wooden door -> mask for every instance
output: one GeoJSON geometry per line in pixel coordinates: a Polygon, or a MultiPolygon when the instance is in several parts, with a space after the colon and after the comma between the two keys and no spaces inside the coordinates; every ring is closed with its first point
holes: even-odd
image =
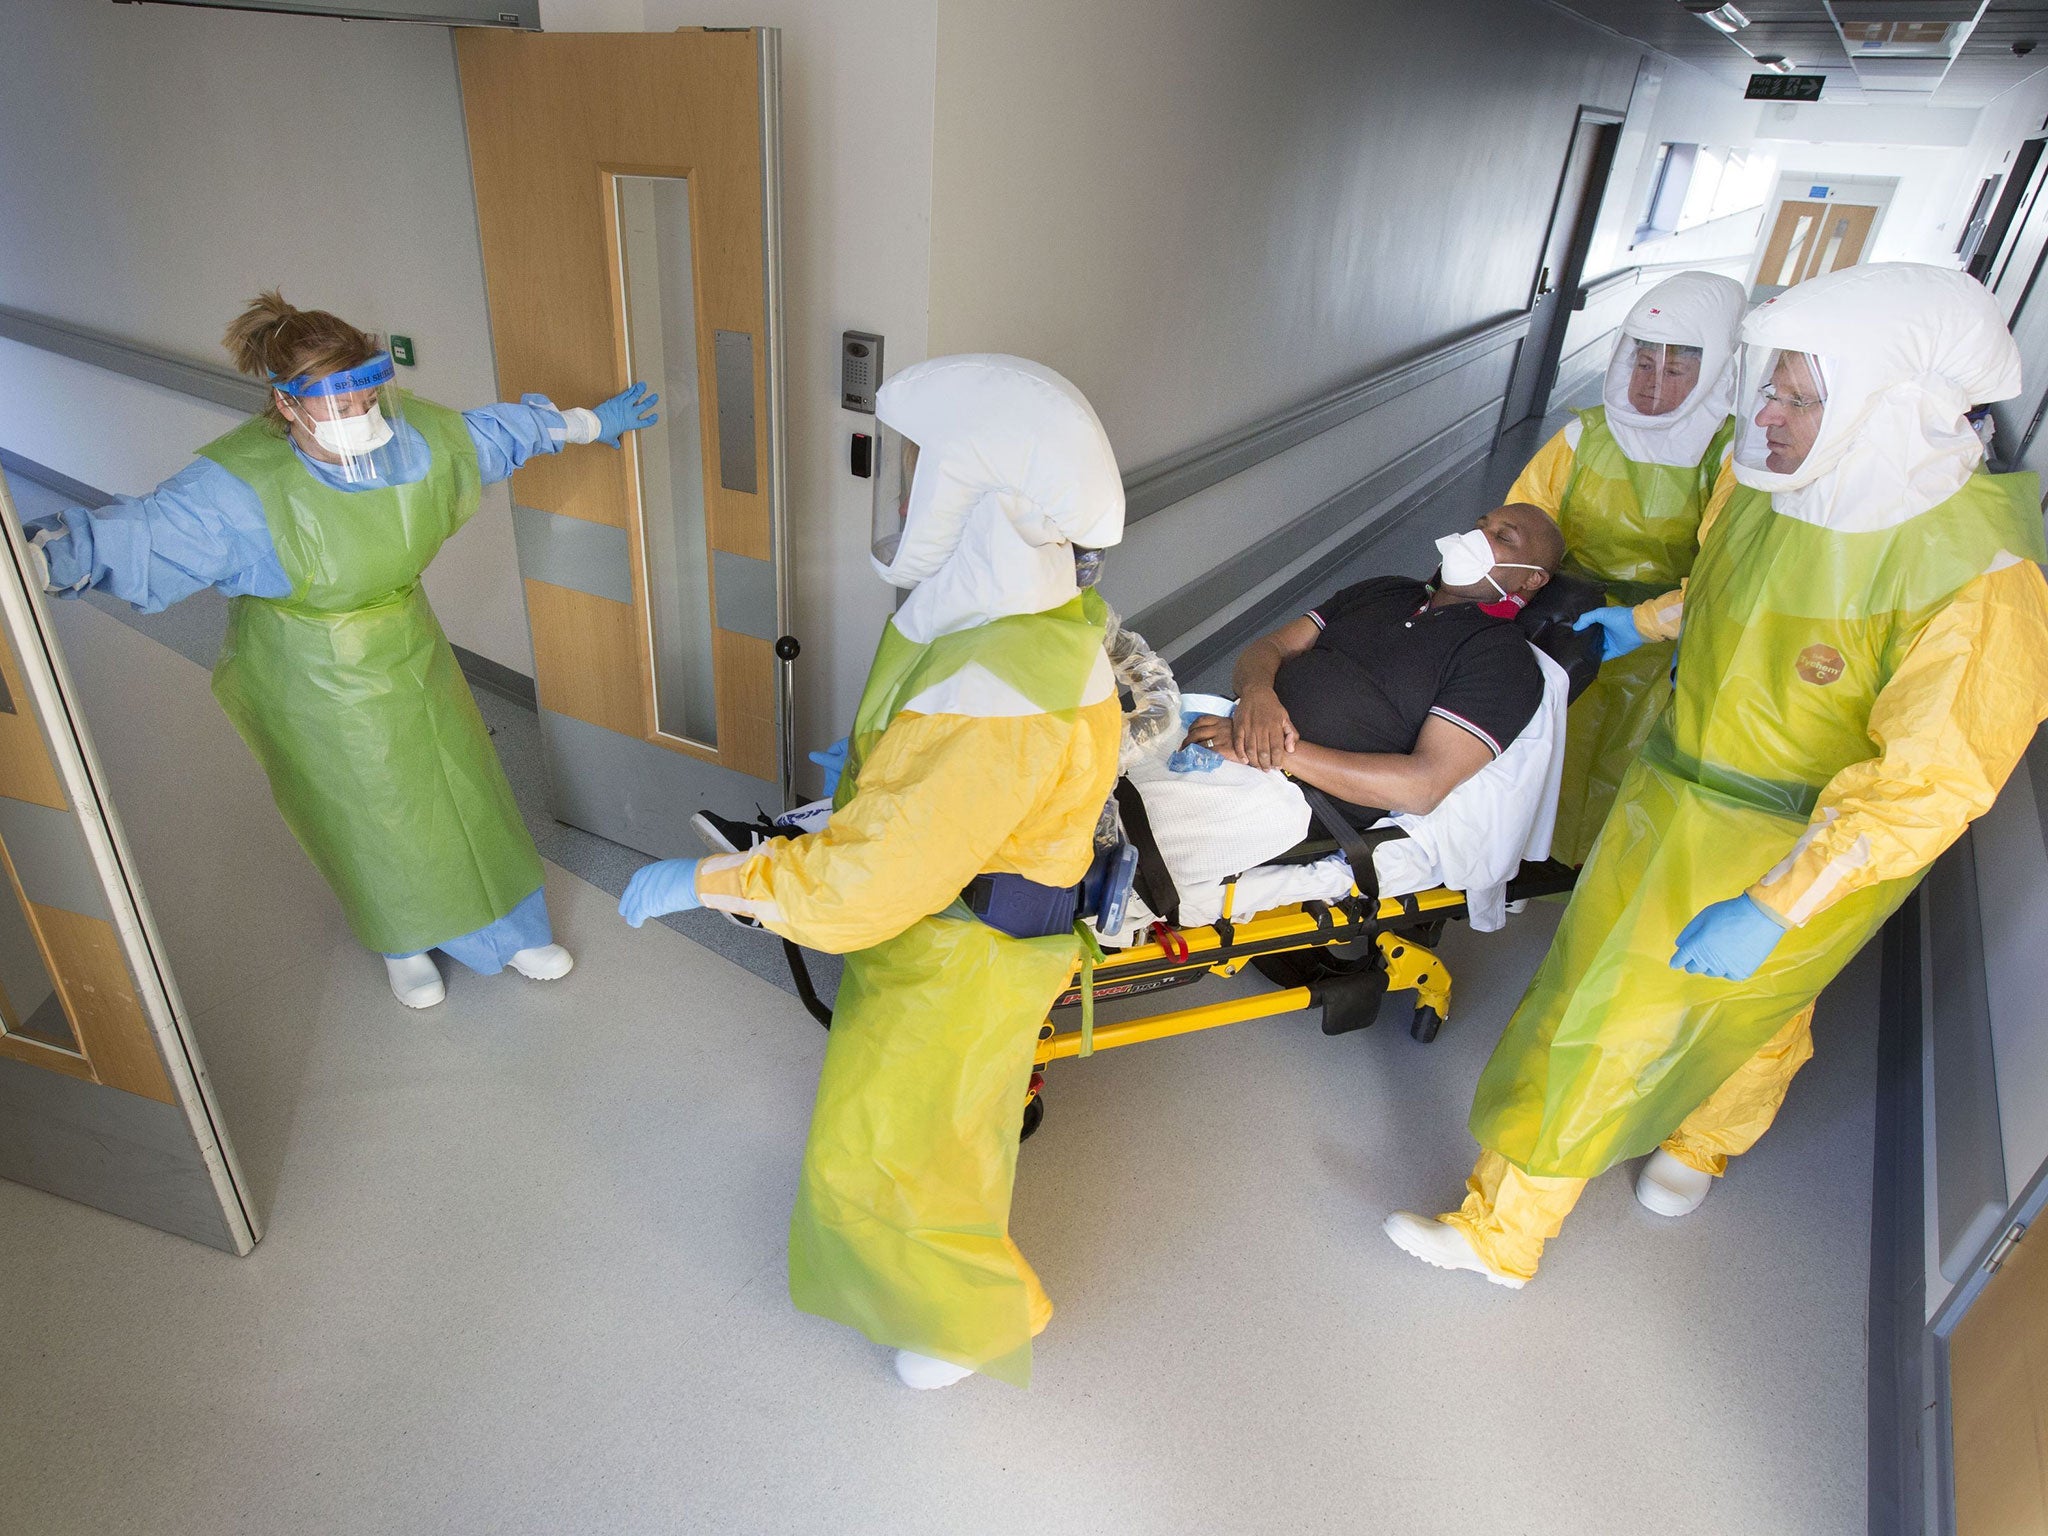
{"type": "Polygon", "coordinates": [[[662,395],[660,427],[630,435],[624,452],[593,444],[533,460],[513,478],[521,567],[557,816],[649,852],[676,853],[679,802],[721,800],[737,812],[774,799],[787,780],[786,709],[775,645],[783,630],[782,468],[774,32],[694,29],[668,34],[552,34],[466,29],[456,35],[498,374],[505,398],[537,391],[564,405],[590,405],[641,377],[662,395]]]}
{"type": "Polygon", "coordinates": [[[1765,248],[1756,283],[1761,290],[1781,291],[1818,275],[1854,265],[1861,260],[1878,210],[1873,206],[1790,200],[1783,203],[1765,248]]]}
{"type": "Polygon", "coordinates": [[[2048,1228],[2038,1218],[2024,1233],[1957,1324],[1949,1345],[1955,1536],[2048,1536],[2048,1228]]]}
{"type": "Polygon", "coordinates": [[[170,977],[43,612],[4,477],[0,475],[0,520],[6,527],[0,554],[0,1175],[234,1252],[248,1252],[258,1235],[170,977]]]}

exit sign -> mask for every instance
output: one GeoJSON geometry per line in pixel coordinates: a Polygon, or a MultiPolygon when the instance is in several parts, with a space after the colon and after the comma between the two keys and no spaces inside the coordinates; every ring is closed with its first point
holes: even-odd
{"type": "Polygon", "coordinates": [[[1744,99],[1786,102],[1814,102],[1820,99],[1826,76],[1764,73],[1750,75],[1744,99]]]}

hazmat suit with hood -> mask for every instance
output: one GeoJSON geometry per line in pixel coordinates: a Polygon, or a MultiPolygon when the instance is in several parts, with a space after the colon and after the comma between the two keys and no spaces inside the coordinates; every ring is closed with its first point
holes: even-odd
{"type": "Polygon", "coordinates": [[[855,1327],[877,1342],[1027,1385],[1032,1341],[1052,1307],[1006,1230],[1017,1149],[1038,1030],[1079,955],[1075,933],[1016,939],[975,919],[959,896],[982,873],[1007,872],[1044,885],[1073,886],[1091,864],[1093,828],[1115,781],[1122,717],[1105,644],[1106,608],[1077,582],[1075,548],[1098,550],[1121,541],[1125,500],[1112,449],[1087,400],[1058,373],[1012,356],[968,355],[931,359],[892,378],[877,395],[880,423],[917,449],[899,525],[877,544],[877,571],[908,595],[885,629],[860,704],[830,822],[821,831],[702,861],[695,888],[704,905],[750,916],[800,945],[847,954],[791,1224],[790,1289],[797,1306],[855,1327]]]}
{"type": "Polygon", "coordinates": [[[1930,863],[1990,806],[2048,711],[2048,596],[2037,476],[1987,474],[1966,411],[2020,391],[2019,355],[1989,294],[1959,272],[1885,263],[1818,277],[1761,306],[1745,320],[1734,481],[1714,507],[1690,584],[1635,611],[1640,632],[1672,639],[1684,625],[1673,695],[1596,842],[1552,946],[1482,1076],[1470,1123],[1483,1150],[1462,1210],[1445,1217],[1496,1277],[1526,1278],[1588,1177],[1655,1148],[1700,1175],[1715,1175],[1768,1128],[1793,1074],[1809,1056],[1812,1001],[1905,898],[1930,863]],[[1689,934],[1716,908],[1742,907],[1766,935],[1744,963],[1698,974],[1679,967],[1689,934]]]}
{"type": "MultiPolygon", "coordinates": [[[[1691,573],[1703,510],[1728,459],[1734,428],[1730,414],[1736,386],[1736,334],[1747,303],[1740,283],[1706,272],[1683,272],[1651,288],[1631,309],[1616,340],[1600,405],[1579,413],[1528,463],[1506,499],[1539,505],[1558,522],[1568,544],[1564,572],[1603,583],[1611,603],[1631,606],[1670,589],[1691,573]]],[[[1614,661],[1571,706],[1553,855],[1573,864],[1583,861],[1619,787],[1668,697],[1672,644],[1660,639],[1614,661]]]]}

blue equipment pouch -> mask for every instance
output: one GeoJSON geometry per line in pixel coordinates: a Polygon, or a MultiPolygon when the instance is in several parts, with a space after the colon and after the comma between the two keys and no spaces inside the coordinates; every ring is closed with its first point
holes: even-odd
{"type": "Polygon", "coordinates": [[[976,877],[961,891],[961,899],[978,920],[1016,939],[1046,937],[1071,931],[1079,919],[1094,919],[1098,933],[1111,933],[1121,926],[1137,869],[1138,853],[1128,842],[1100,850],[1080,885],[1059,887],[1042,884],[1013,873],[985,873],[976,877]]]}
{"type": "Polygon", "coordinates": [[[1070,931],[1077,917],[1080,897],[1079,888],[1044,885],[1013,873],[986,873],[977,876],[961,891],[961,899],[980,921],[1010,936],[1021,939],[1038,938],[1070,931]]]}

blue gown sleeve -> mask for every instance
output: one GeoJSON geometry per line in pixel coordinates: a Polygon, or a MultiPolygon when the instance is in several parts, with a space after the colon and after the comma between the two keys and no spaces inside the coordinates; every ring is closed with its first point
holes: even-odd
{"type": "Polygon", "coordinates": [[[89,588],[104,591],[145,612],[158,612],[204,588],[216,588],[229,596],[288,597],[292,587],[280,564],[257,493],[218,464],[202,458],[140,498],[123,498],[98,511],[75,507],[27,522],[29,534],[46,534],[41,544],[53,587],[71,594],[89,588]]]}
{"type": "Polygon", "coordinates": [[[529,394],[516,403],[498,403],[462,413],[476,450],[483,484],[492,484],[504,480],[536,453],[559,453],[566,442],[568,427],[562,415],[543,395],[529,394]]]}

